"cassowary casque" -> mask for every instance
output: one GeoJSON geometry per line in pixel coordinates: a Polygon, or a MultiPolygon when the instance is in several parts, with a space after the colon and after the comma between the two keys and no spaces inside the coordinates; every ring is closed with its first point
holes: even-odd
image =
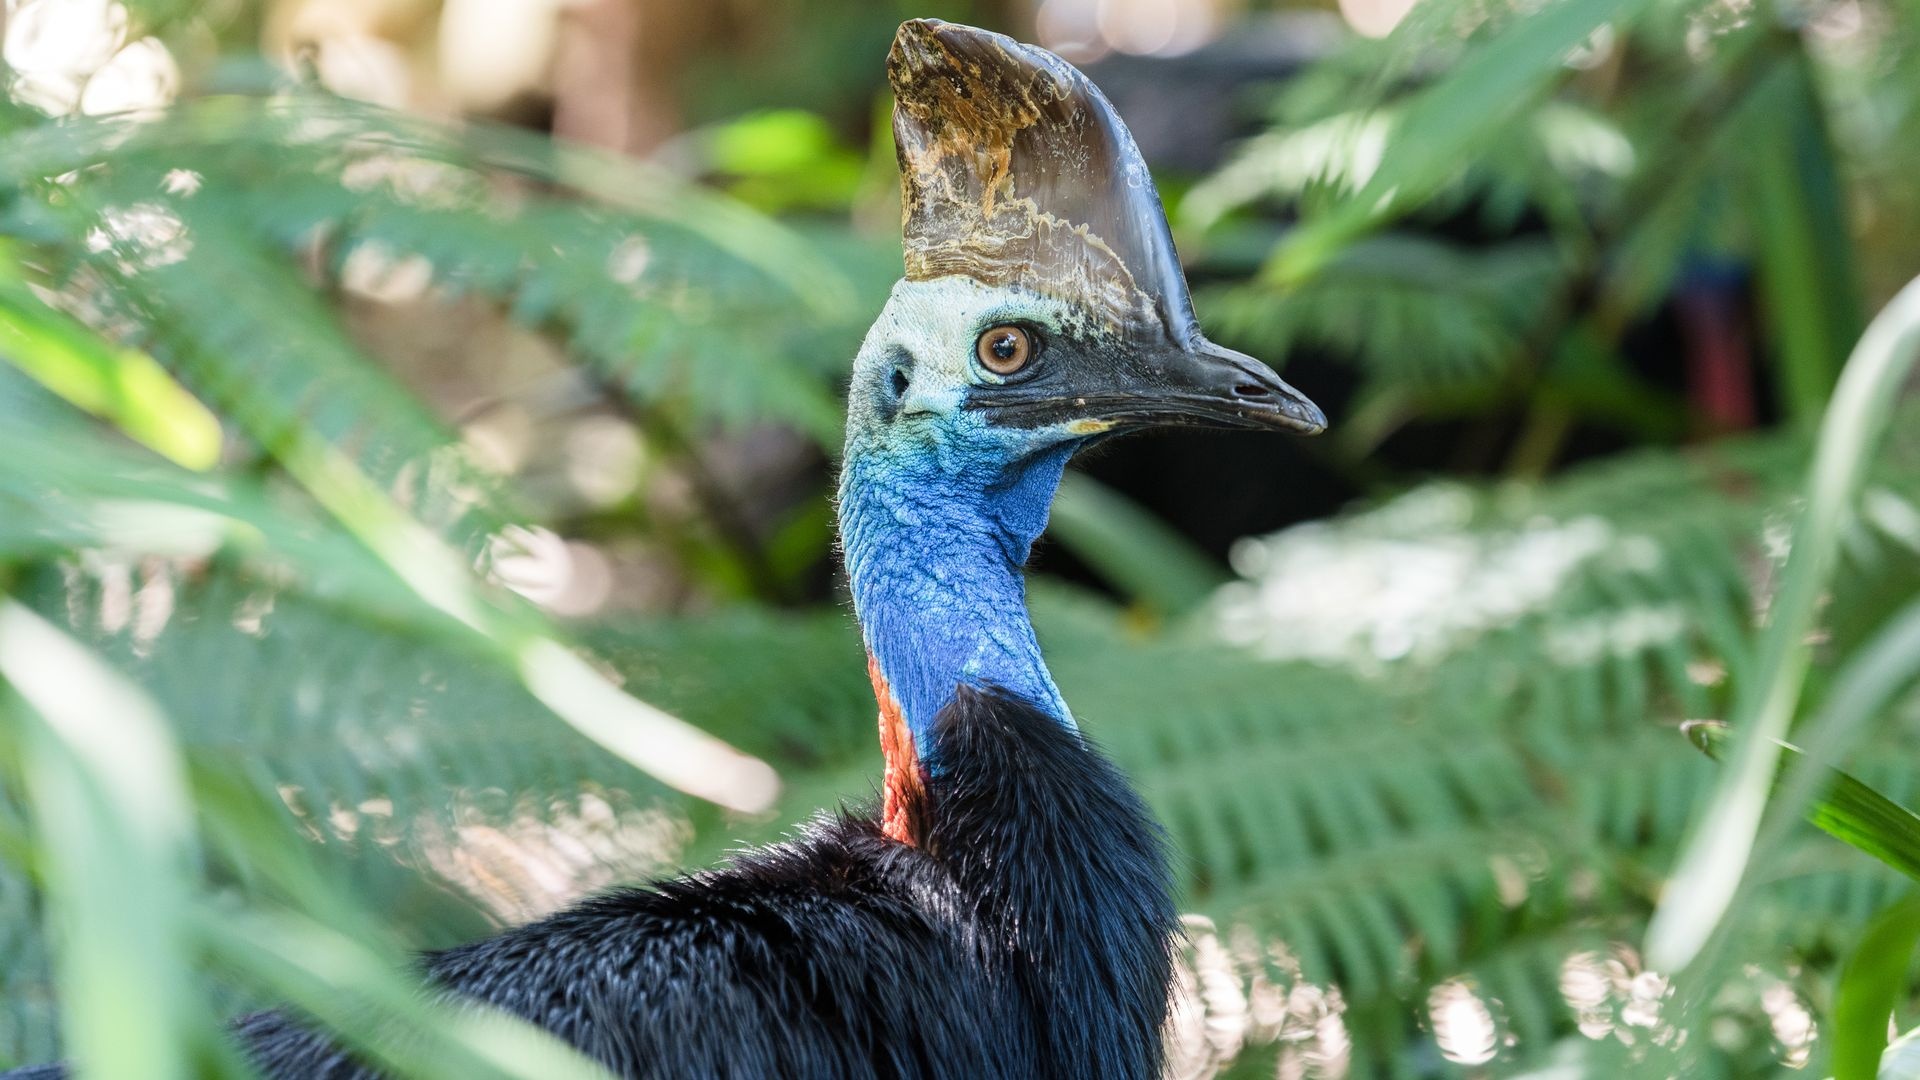
{"type": "MultiPolygon", "coordinates": [[[[906,269],[854,361],[838,507],[844,556],[879,708],[885,775],[878,811],[821,816],[787,842],[739,856],[729,867],[606,894],[493,938],[422,959],[435,985],[527,1018],[625,1077],[757,1077],[1148,1078],[1159,1073],[1175,913],[1161,831],[1127,781],[1083,736],[1046,667],[1026,612],[1022,569],[1068,459],[1095,440],[1155,425],[1195,424],[1317,432],[1325,422],[1315,406],[1256,361],[1210,343],[1199,331],[1158,198],[1134,144],[1108,102],[1082,74],[1049,53],[985,31],[927,20],[903,25],[888,59],[903,187],[906,269]]],[[[240,1020],[236,1030],[259,1069],[275,1078],[373,1075],[295,1016],[265,1012],[240,1020]]]]}

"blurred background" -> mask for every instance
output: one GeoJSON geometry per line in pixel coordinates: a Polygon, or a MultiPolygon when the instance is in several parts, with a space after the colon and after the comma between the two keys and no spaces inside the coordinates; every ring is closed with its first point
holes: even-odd
{"type": "MultiPolygon", "coordinates": [[[[1317,441],[1176,432],[1104,447],[1070,474],[1035,565],[1035,621],[1074,711],[1136,778],[1176,839],[1187,922],[1169,1077],[1830,1076],[1838,980],[1868,925],[1920,932],[1902,875],[1806,827],[1763,829],[1740,891],[1685,977],[1645,958],[1647,924],[1727,768],[1697,751],[1680,725],[1745,717],[1778,673],[1765,641],[1803,528],[1825,528],[1833,552],[1802,591],[1811,668],[1784,708],[1811,718],[1865,656],[1911,676],[1920,652],[1887,636],[1920,589],[1920,443],[1894,376],[1864,398],[1893,424],[1848,423],[1862,494],[1841,513],[1796,525],[1819,423],[1860,332],[1920,265],[1920,15],[1912,0],[1018,0],[972,3],[829,0],[5,0],[0,135],[0,637],[0,1065],[142,1045],[205,1076],[237,1068],[207,1041],[219,1018],[264,1001],[377,1001],[378,973],[324,957],[445,946],[548,911],[607,884],[704,864],[875,785],[874,710],[833,547],[830,495],[845,371],[900,268],[898,198],[882,60],[900,19],[938,15],[1037,41],[1082,66],[1116,103],[1155,171],[1210,335],[1271,363],[1328,410],[1333,428],[1317,441]],[[169,1023],[140,1021],[165,986],[169,1023]]],[[[1920,710],[1899,679],[1882,709],[1822,745],[1837,763],[1897,801],[1920,789],[1920,710]]],[[[1904,965],[1881,980],[1903,1028],[1916,1019],[1904,965]]]]}

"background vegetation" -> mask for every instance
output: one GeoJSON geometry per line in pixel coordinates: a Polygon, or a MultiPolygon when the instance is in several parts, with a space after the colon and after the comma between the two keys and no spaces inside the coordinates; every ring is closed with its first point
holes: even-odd
{"type": "Polygon", "coordinates": [[[1139,440],[1086,463],[1064,488],[1033,593],[1059,683],[1176,834],[1188,926],[1170,1076],[1872,1076],[1889,1030],[1913,1024],[1915,818],[1866,794],[1821,800],[1835,764],[1896,802],[1920,796],[1920,443],[1902,392],[1920,330],[1920,200],[1920,14],[1909,0],[1348,0],[1339,10],[1174,0],[919,5],[633,2],[10,0],[0,102],[0,1024],[0,1065],[68,1055],[98,1077],[242,1075],[219,1019],[264,1002],[294,1002],[404,1076],[588,1075],[540,1035],[424,1006],[402,959],[549,910],[593,888],[709,861],[874,783],[872,704],[832,560],[829,490],[842,372],[897,270],[897,209],[880,61],[899,17],[942,14],[1055,44],[1110,90],[1160,171],[1206,324],[1328,404],[1335,430],[1313,444],[1209,434],[1139,440]]]}

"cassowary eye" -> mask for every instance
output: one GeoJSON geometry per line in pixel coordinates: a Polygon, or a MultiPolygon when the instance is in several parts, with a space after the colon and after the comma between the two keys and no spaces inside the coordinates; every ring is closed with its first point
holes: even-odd
{"type": "Polygon", "coordinates": [[[1027,366],[1035,354],[1035,344],[1029,332],[1022,327],[1011,325],[1002,325],[988,329],[977,338],[976,353],[979,360],[990,372],[1004,376],[1015,374],[1027,366]]]}

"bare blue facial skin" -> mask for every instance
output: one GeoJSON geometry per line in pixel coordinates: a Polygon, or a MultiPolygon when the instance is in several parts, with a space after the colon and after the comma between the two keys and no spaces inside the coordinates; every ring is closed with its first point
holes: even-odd
{"type": "Polygon", "coordinates": [[[955,277],[926,282],[900,281],[855,361],[849,396],[849,421],[839,500],[842,541],[855,604],[868,652],[899,704],[924,766],[938,770],[928,729],[960,686],[995,687],[1023,698],[1069,727],[1072,717],[1041,657],[1026,608],[1022,567],[1045,524],[1065,464],[1099,427],[1082,422],[1023,427],[998,424],[987,410],[967,408],[969,396],[1005,382],[976,361],[975,345],[980,332],[1010,322],[1031,325],[1042,334],[1064,326],[1068,315],[1056,301],[955,277]]]}

